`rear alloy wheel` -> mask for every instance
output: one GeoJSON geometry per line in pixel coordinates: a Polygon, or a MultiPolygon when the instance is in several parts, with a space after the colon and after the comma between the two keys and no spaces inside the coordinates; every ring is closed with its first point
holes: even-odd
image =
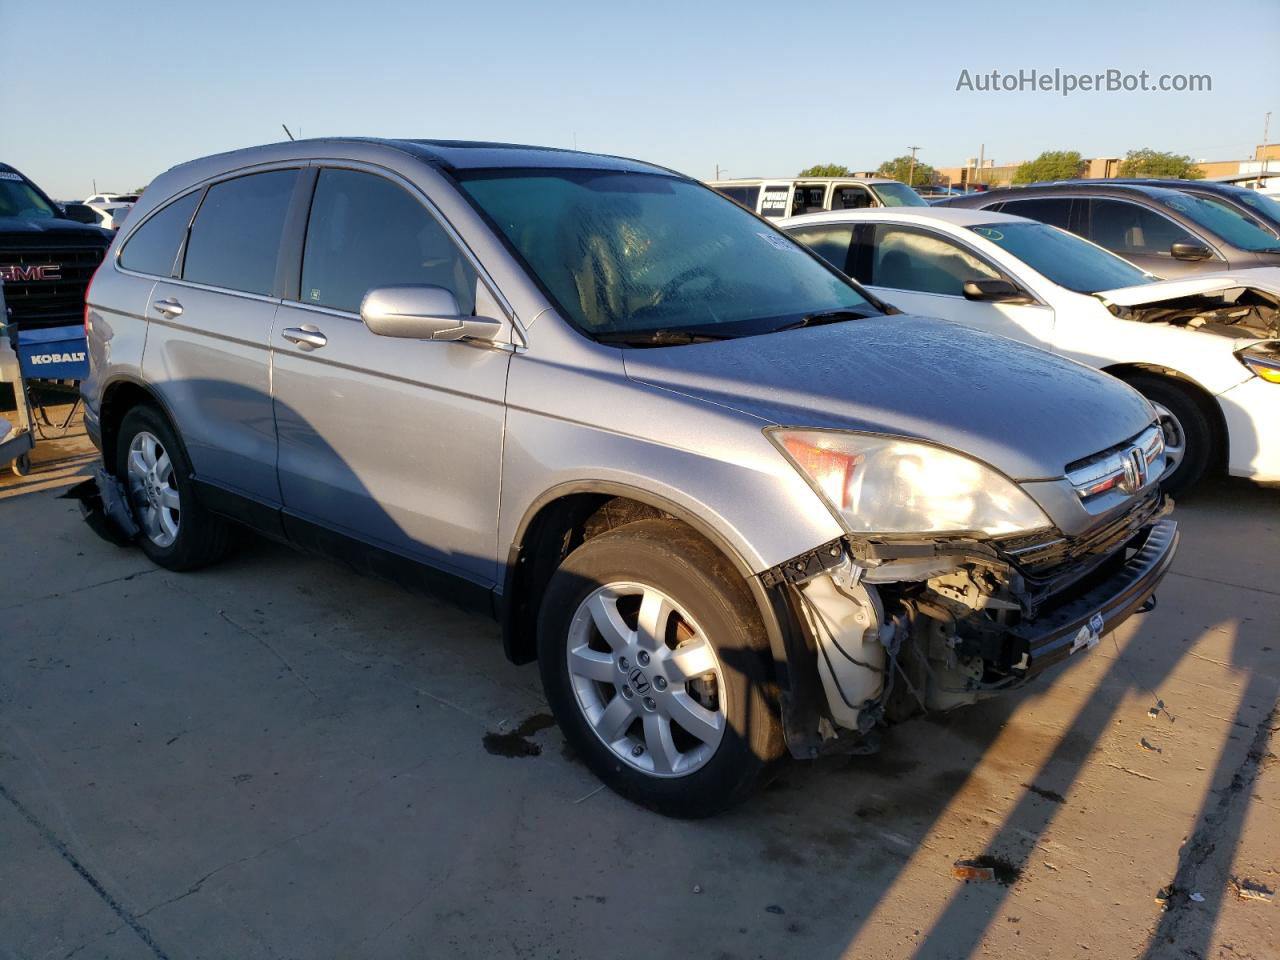
{"type": "Polygon", "coordinates": [[[149,432],[143,430],[134,435],[128,451],[126,484],[131,504],[144,536],[160,548],[171,547],[177,538],[181,520],[181,499],[178,491],[171,457],[157,438],[149,432]]]}
{"type": "Polygon", "coordinates": [[[139,547],[158,565],[175,570],[192,570],[216,561],[226,552],[229,540],[228,522],[208,512],[197,502],[191,479],[191,469],[184,452],[169,422],[157,409],[138,405],[127,412],[121,423],[117,440],[115,474],[124,484],[130,507],[141,531],[138,538],[139,547]]]}
{"type": "Polygon", "coordinates": [[[545,692],[567,741],[601,779],[621,795],[665,814],[683,817],[707,816],[745,799],[784,752],[764,629],[742,574],[722,555],[684,525],[668,519],[647,519],[623,525],[586,542],[565,559],[549,582],[539,614],[539,660],[545,692]]]}

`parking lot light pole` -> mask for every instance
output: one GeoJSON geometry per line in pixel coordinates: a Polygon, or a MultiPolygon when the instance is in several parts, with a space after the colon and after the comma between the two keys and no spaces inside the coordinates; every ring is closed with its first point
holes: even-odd
{"type": "Polygon", "coordinates": [[[916,146],[912,146],[909,148],[911,151],[911,159],[907,186],[913,187],[915,160],[916,162],[916,154],[920,147],[916,146]]]}

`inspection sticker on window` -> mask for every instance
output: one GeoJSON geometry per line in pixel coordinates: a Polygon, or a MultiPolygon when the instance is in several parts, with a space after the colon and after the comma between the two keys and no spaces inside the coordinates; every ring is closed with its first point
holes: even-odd
{"type": "Polygon", "coordinates": [[[796,248],[793,243],[778,235],[761,232],[756,235],[779,250],[794,251],[796,248]]]}
{"type": "Polygon", "coordinates": [[[1092,648],[1100,642],[1104,627],[1104,618],[1100,612],[1094,614],[1087,623],[1081,627],[1075,636],[1070,652],[1073,654],[1083,648],[1092,648]]]}

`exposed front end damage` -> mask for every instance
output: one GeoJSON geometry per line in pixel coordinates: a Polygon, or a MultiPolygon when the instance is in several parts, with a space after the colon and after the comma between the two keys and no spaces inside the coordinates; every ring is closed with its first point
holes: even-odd
{"type": "Polygon", "coordinates": [[[1280,297],[1271,291],[1250,287],[1238,287],[1220,293],[1196,294],[1148,303],[1130,305],[1108,304],[1108,308],[1116,317],[1147,323],[1163,323],[1241,340],[1280,337],[1280,297]]]}
{"type": "Polygon", "coordinates": [[[873,749],[876,728],[924,713],[947,711],[1018,687],[1074,653],[1090,648],[1132,614],[1154,605],[1154,591],[1172,563],[1178,538],[1175,522],[1165,518],[1170,506],[1155,492],[1078,538],[1053,530],[1002,540],[845,537],[765,573],[765,586],[785,593],[800,625],[825,702],[812,737],[795,735],[794,717],[787,725],[790,747],[797,756],[873,749]]]}

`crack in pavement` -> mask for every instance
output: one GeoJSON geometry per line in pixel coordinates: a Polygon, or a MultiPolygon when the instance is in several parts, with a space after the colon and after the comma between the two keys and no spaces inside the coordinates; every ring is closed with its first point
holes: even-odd
{"type": "Polygon", "coordinates": [[[0,612],[16,609],[49,600],[72,595],[99,587],[130,580],[159,572],[159,568],[153,567],[106,580],[85,585],[68,590],[56,592],[36,597],[24,598],[21,602],[0,607],[0,612]]]}
{"type": "Polygon", "coordinates": [[[1166,955],[1166,951],[1176,947],[1185,921],[1193,917],[1191,894],[1201,890],[1219,889],[1225,886],[1227,877],[1201,876],[1201,870],[1213,871],[1209,861],[1230,821],[1243,815],[1238,808],[1250,802],[1254,783],[1268,753],[1271,735],[1280,723],[1280,700],[1273,699],[1271,708],[1258,723],[1246,754],[1237,767],[1229,783],[1218,792],[1217,802],[1182,848],[1177,869],[1168,889],[1169,893],[1166,909],[1153,935],[1145,956],[1147,960],[1166,955]]]}
{"type": "Polygon", "coordinates": [[[108,908],[134,932],[158,960],[169,960],[168,956],[156,942],[150,931],[106,889],[75,856],[61,839],[47,826],[21,803],[4,785],[0,783],[0,798],[9,803],[14,809],[41,837],[81,878],[108,908]]]}
{"type": "Polygon", "coordinates": [[[1168,574],[1175,576],[1226,586],[1246,591],[1259,593],[1270,596],[1280,597],[1280,591],[1240,584],[1218,579],[1184,573],[1172,569],[1168,574]]]}

